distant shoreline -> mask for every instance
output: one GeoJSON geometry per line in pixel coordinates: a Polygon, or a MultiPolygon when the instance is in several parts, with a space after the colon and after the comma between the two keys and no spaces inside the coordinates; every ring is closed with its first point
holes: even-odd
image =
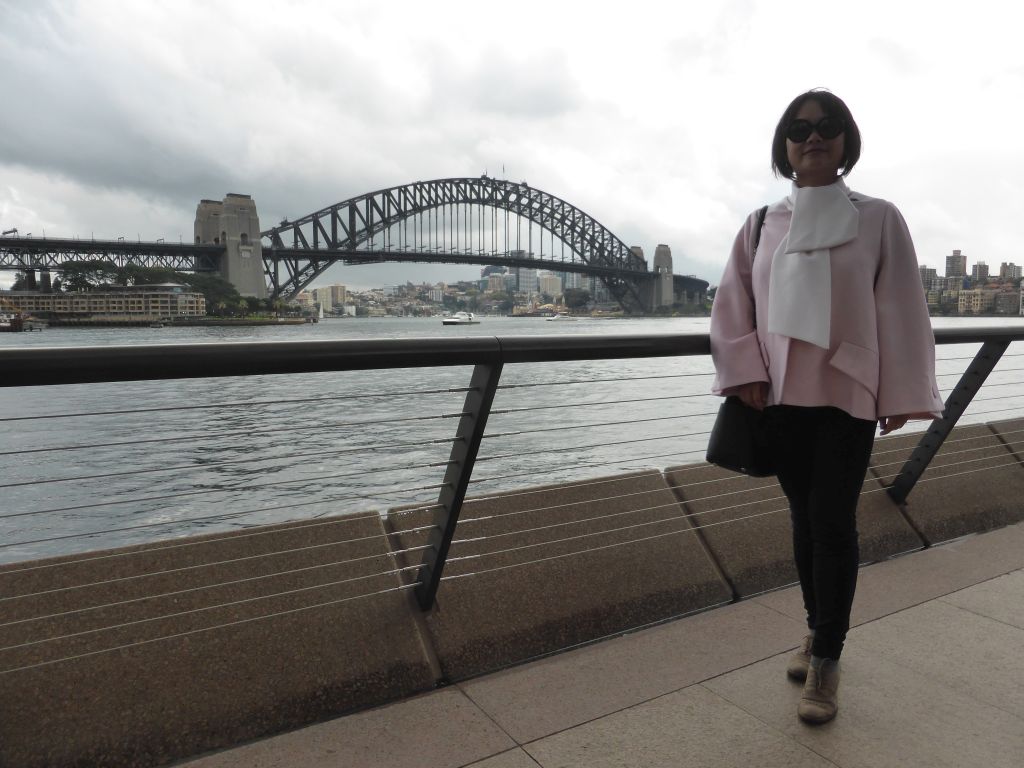
{"type": "Polygon", "coordinates": [[[47,324],[51,327],[75,328],[122,327],[149,327],[158,325],[164,327],[222,327],[226,326],[237,327],[260,326],[304,325],[312,323],[304,318],[223,318],[207,317],[197,318],[165,320],[159,319],[112,319],[76,318],[46,319],[47,324]]]}

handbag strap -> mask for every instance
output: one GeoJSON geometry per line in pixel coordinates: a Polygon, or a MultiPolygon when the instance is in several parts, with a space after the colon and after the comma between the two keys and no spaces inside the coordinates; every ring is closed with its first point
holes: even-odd
{"type": "MultiPolygon", "coordinates": [[[[767,205],[759,209],[757,216],[757,224],[754,230],[752,239],[751,262],[751,272],[753,267],[753,261],[756,255],[756,251],[760,241],[761,234],[768,207],[767,205]]],[[[756,308],[754,314],[754,326],[756,329],[756,308]]],[[[752,304],[753,302],[753,296],[751,295],[752,304]]]]}
{"type": "Polygon", "coordinates": [[[757,224],[753,234],[751,257],[751,262],[753,262],[760,239],[763,226],[766,216],[768,207],[767,205],[758,210],[757,224]]]}

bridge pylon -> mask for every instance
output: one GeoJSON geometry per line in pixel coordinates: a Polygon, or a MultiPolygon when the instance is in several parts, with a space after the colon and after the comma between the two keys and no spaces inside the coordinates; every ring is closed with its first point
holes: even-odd
{"type": "Polygon", "coordinates": [[[195,244],[218,244],[224,246],[225,252],[220,261],[220,273],[223,278],[232,283],[242,296],[264,299],[268,294],[264,270],[259,220],[255,204],[250,195],[230,193],[221,201],[203,199],[198,205],[194,228],[195,244]]]}

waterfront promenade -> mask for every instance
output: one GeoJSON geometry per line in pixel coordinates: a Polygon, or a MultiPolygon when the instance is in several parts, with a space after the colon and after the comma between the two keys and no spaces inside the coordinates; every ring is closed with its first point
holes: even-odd
{"type": "Polygon", "coordinates": [[[1024,752],[1024,523],[956,540],[862,568],[852,630],[844,656],[839,717],[817,729],[801,724],[794,715],[800,688],[784,678],[786,659],[803,634],[799,591],[792,587],[517,666],[395,703],[180,763],[189,768],[425,768],[571,768],[701,766],[830,766],[876,768],[884,766],[1020,767],[1024,752]]]}

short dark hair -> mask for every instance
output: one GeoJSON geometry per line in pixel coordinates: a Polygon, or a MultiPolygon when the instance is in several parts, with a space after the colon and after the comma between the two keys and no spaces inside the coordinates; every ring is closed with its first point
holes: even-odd
{"type": "Polygon", "coordinates": [[[812,89],[796,97],[785,110],[775,129],[772,145],[772,171],[777,176],[794,179],[795,174],[787,155],[786,134],[788,127],[804,103],[809,100],[817,102],[828,117],[840,117],[845,121],[844,144],[844,153],[841,164],[842,176],[848,175],[859,159],[861,150],[861,138],[859,129],[849,109],[843,100],[831,92],[823,89],[812,89]]]}

